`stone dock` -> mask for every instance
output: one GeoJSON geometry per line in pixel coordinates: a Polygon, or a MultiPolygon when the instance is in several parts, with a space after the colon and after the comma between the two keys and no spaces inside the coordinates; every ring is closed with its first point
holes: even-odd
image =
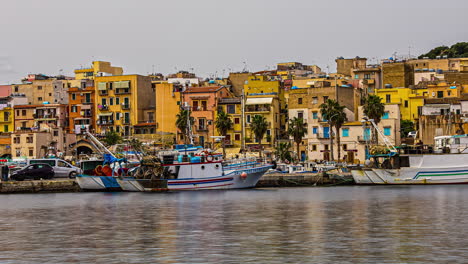
{"type": "MultiPolygon", "coordinates": [[[[329,186],[347,184],[352,184],[353,182],[351,176],[347,174],[338,175],[321,173],[304,173],[294,174],[274,173],[274,174],[265,174],[258,183],[256,187],[290,187],[313,186],[329,186]]],[[[76,192],[80,192],[81,190],[75,180],[71,179],[60,179],[56,180],[46,180],[4,181],[0,182],[0,194],[17,193],[43,193],[76,192]]]]}

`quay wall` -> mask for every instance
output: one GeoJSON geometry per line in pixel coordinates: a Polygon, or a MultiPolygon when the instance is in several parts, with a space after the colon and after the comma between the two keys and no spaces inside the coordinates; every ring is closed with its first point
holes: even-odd
{"type": "Polygon", "coordinates": [[[314,173],[296,173],[294,174],[276,173],[264,175],[257,184],[256,187],[288,187],[311,186],[322,186],[344,184],[351,184],[355,182],[353,182],[351,174],[340,174],[314,173]]]}
{"type": "Polygon", "coordinates": [[[23,181],[2,181],[0,184],[0,193],[29,193],[52,192],[79,192],[80,189],[77,183],[72,179],[66,179],[62,180],[45,180],[23,181]]]}

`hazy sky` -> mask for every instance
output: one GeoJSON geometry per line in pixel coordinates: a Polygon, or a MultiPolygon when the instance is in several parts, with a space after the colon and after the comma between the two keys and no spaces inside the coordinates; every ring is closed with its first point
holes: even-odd
{"type": "Polygon", "coordinates": [[[317,64],[325,70],[335,71],[334,59],[339,56],[350,57],[358,56],[367,57],[374,63],[378,59],[390,57],[395,52],[400,55],[407,54],[410,46],[412,54],[419,54],[441,44],[450,45],[460,41],[468,41],[468,0],[325,0],[288,0],[284,1],[268,0],[173,0],[169,1],[151,0],[82,0],[78,1],[58,0],[20,0],[16,1],[0,0],[0,84],[15,83],[29,73],[59,74],[62,68],[64,74],[73,76],[73,70],[82,66],[89,66],[93,60],[111,61],[114,65],[124,67],[124,73],[148,74],[154,70],[165,74],[181,70],[191,70],[203,77],[214,74],[227,76],[228,71],[241,71],[246,63],[248,70],[255,71],[274,67],[275,63],[286,61],[298,61],[307,64],[317,64]]]}

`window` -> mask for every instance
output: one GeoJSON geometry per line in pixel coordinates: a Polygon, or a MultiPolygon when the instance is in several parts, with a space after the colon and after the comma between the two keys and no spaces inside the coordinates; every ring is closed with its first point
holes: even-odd
{"type": "Polygon", "coordinates": [[[14,143],[19,144],[21,143],[20,137],[15,137],[14,139],[14,143]]]}
{"type": "Polygon", "coordinates": [[[19,92],[19,87],[17,86],[14,87],[15,92],[19,92]]]}
{"type": "Polygon", "coordinates": [[[116,105],[120,105],[120,98],[118,97],[115,98],[115,103],[116,105]]]}
{"type": "Polygon", "coordinates": [[[107,105],[107,101],[106,98],[102,98],[102,102],[101,100],[102,104],[103,105],[107,105]]]}
{"type": "Polygon", "coordinates": [[[52,96],[52,93],[49,93],[49,96],[52,96]]]}
{"type": "Polygon", "coordinates": [[[318,119],[318,112],[312,112],[313,119],[318,119]]]}
{"type": "Polygon", "coordinates": [[[38,90],[42,90],[42,86],[38,86],[38,88],[37,86],[38,90]]]}
{"type": "Polygon", "coordinates": [[[116,120],[120,120],[120,115],[121,113],[120,112],[116,112],[116,120]]]}
{"type": "Polygon", "coordinates": [[[234,124],[240,124],[240,118],[234,118],[234,124]]]}
{"type": "Polygon", "coordinates": [[[58,161],[58,167],[67,167],[67,164],[66,163],[62,161],[58,161]]]}
{"type": "Polygon", "coordinates": [[[391,128],[389,127],[384,127],[384,135],[386,136],[390,136],[391,134],[391,128]]]}
{"type": "Polygon", "coordinates": [[[342,146],[344,151],[348,150],[347,149],[347,144],[343,144],[342,146]]]}
{"type": "Polygon", "coordinates": [[[193,111],[198,111],[199,109],[199,101],[193,101],[192,103],[193,111]]]}
{"type": "Polygon", "coordinates": [[[33,149],[29,149],[29,156],[34,156],[34,154],[33,149]]]}
{"type": "Polygon", "coordinates": [[[327,101],[329,97],[327,96],[323,96],[324,103],[325,102],[327,101]]]}
{"type": "Polygon", "coordinates": [[[240,134],[235,134],[235,140],[238,141],[240,140],[240,134]]]}
{"type": "Polygon", "coordinates": [[[443,91],[437,91],[437,98],[443,98],[444,96],[443,95],[443,91]]]}
{"type": "Polygon", "coordinates": [[[38,97],[38,101],[43,101],[43,98],[42,97],[38,97]]]}
{"type": "Polygon", "coordinates": [[[382,119],[389,119],[389,112],[385,112],[383,116],[382,115],[382,119]]]}
{"type": "Polygon", "coordinates": [[[302,104],[303,100],[303,98],[298,98],[298,104],[302,104]]]}
{"type": "Polygon", "coordinates": [[[20,110],[16,110],[16,116],[19,116],[20,114],[20,110]]]}
{"type": "Polygon", "coordinates": [[[76,94],[74,93],[71,94],[71,99],[74,100],[76,100],[76,94]]]}
{"type": "Polygon", "coordinates": [[[112,98],[109,98],[109,105],[113,105],[114,101],[114,98],[110,97],[112,98]]]}
{"type": "Polygon", "coordinates": [[[369,80],[367,79],[371,79],[371,74],[364,74],[364,79],[369,80]]]}
{"type": "Polygon", "coordinates": [[[227,105],[227,113],[230,114],[235,114],[235,105],[227,105]]]}
{"type": "Polygon", "coordinates": [[[2,132],[8,132],[9,130],[9,129],[8,125],[4,125],[4,131],[2,132]]]}
{"type": "Polygon", "coordinates": [[[207,101],[201,101],[201,110],[203,111],[207,111],[207,101]]]}
{"type": "Polygon", "coordinates": [[[202,118],[199,118],[198,121],[198,129],[201,130],[205,130],[206,128],[206,119],[202,118]]]}
{"type": "Polygon", "coordinates": [[[447,96],[451,96],[451,91],[448,91],[447,94],[447,96]]]}
{"type": "Polygon", "coordinates": [[[325,150],[329,150],[329,145],[327,144],[325,144],[324,147],[325,150]]]}
{"type": "Polygon", "coordinates": [[[303,112],[301,111],[299,112],[298,113],[298,117],[299,119],[303,119],[303,112]]]}
{"type": "Polygon", "coordinates": [[[26,139],[26,143],[33,143],[33,136],[28,136],[26,139]]]}
{"type": "Polygon", "coordinates": [[[57,137],[59,133],[58,134],[58,130],[54,130],[53,132],[53,136],[56,137],[57,137]]]}
{"type": "Polygon", "coordinates": [[[113,88],[113,83],[111,82],[108,83],[108,87],[111,91],[113,88]]]}
{"type": "Polygon", "coordinates": [[[357,79],[359,79],[359,74],[355,74],[354,78],[357,79]]]}
{"type": "Polygon", "coordinates": [[[392,95],[388,94],[386,96],[386,103],[391,103],[391,96],[392,95]]]}
{"type": "Polygon", "coordinates": [[[77,106],[72,106],[71,108],[71,112],[76,113],[77,111],[77,106]]]}
{"type": "Polygon", "coordinates": [[[342,137],[349,137],[349,128],[343,128],[342,131],[342,137]]]}
{"type": "Polygon", "coordinates": [[[313,134],[318,134],[318,127],[313,127],[313,134]]]}
{"type": "Polygon", "coordinates": [[[317,151],[317,145],[312,145],[312,151],[317,151]]]}
{"type": "Polygon", "coordinates": [[[251,123],[251,116],[249,115],[246,116],[246,121],[247,123],[251,123]]]}
{"type": "Polygon", "coordinates": [[[408,104],[409,106],[408,101],[409,100],[405,100],[404,103],[404,107],[407,108],[408,108],[408,104]]]}
{"type": "Polygon", "coordinates": [[[26,116],[26,110],[22,110],[22,116],[26,116]]]}
{"type": "Polygon", "coordinates": [[[313,97],[312,99],[312,103],[315,104],[319,103],[318,102],[318,97],[313,97]]]}

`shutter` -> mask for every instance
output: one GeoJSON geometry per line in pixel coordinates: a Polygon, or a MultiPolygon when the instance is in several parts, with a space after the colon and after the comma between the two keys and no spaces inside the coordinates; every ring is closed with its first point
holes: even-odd
{"type": "Polygon", "coordinates": [[[99,83],[98,84],[98,90],[106,90],[107,89],[106,84],[106,82],[101,82],[99,83]]]}

